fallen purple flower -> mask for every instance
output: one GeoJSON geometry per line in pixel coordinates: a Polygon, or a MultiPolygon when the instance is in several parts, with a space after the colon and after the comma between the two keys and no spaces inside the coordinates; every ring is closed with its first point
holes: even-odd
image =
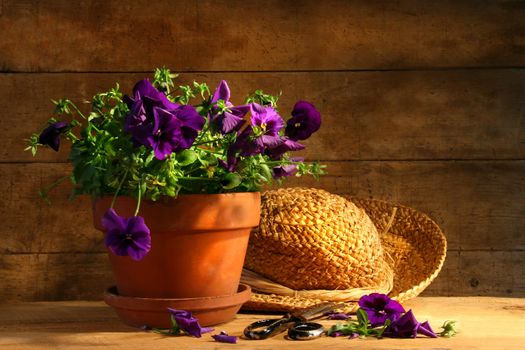
{"type": "Polygon", "coordinates": [[[220,334],[212,335],[212,337],[215,341],[219,342],[235,344],[237,343],[238,336],[229,336],[226,332],[222,331],[221,330],[220,334]]]}
{"type": "Polygon", "coordinates": [[[325,315],[331,320],[348,320],[351,316],[345,313],[337,312],[332,312],[325,315]]]}
{"type": "Polygon", "coordinates": [[[213,328],[209,328],[201,327],[197,319],[193,316],[191,312],[183,310],[168,308],[170,314],[172,319],[178,327],[189,335],[200,338],[202,334],[207,333],[213,331],[213,328]]]}
{"type": "Polygon", "coordinates": [[[359,337],[359,334],[354,332],[355,333],[353,333],[347,338],[350,339],[355,339],[359,337]]]}
{"type": "Polygon", "coordinates": [[[340,331],[337,331],[330,333],[329,336],[334,337],[339,337],[344,335],[344,333],[340,331]]]}
{"type": "Polygon", "coordinates": [[[359,305],[367,314],[372,327],[382,326],[387,320],[396,321],[405,310],[397,301],[390,299],[387,295],[378,293],[371,293],[370,295],[366,295],[361,297],[358,303],[359,305]]]}
{"type": "Polygon", "coordinates": [[[419,334],[434,338],[438,336],[433,332],[433,331],[427,321],[422,324],[417,321],[411,309],[402,316],[398,319],[392,322],[385,331],[384,335],[389,337],[408,338],[415,338],[419,334]]]}

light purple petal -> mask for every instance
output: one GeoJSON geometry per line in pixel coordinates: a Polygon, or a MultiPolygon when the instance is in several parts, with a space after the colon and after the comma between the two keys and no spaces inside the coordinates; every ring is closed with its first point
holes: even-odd
{"type": "Polygon", "coordinates": [[[228,102],[230,98],[230,90],[226,81],[222,80],[212,96],[211,103],[213,104],[217,102],[218,100],[222,100],[226,102],[228,102]]]}
{"type": "Polygon", "coordinates": [[[333,320],[348,320],[351,316],[345,313],[340,313],[340,312],[338,313],[332,313],[328,315],[328,319],[333,320]]]}

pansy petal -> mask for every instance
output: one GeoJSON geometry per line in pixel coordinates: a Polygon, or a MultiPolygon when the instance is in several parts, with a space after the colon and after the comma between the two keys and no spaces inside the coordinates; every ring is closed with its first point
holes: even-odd
{"type": "Polygon", "coordinates": [[[215,341],[219,342],[235,344],[237,343],[237,336],[232,336],[220,334],[216,334],[218,335],[212,335],[212,337],[215,341]]]}
{"type": "Polygon", "coordinates": [[[222,80],[215,91],[212,97],[211,102],[213,104],[217,102],[218,100],[222,100],[226,102],[229,101],[230,97],[230,90],[228,85],[226,81],[222,80]]]}
{"type": "Polygon", "coordinates": [[[127,224],[127,220],[123,217],[118,215],[114,209],[113,208],[109,208],[104,215],[101,220],[102,225],[106,231],[111,231],[115,230],[120,231],[124,231],[126,228],[127,224]]]}
{"type": "Polygon", "coordinates": [[[418,334],[420,334],[433,338],[437,338],[437,335],[433,330],[427,320],[426,322],[421,323],[418,329],[418,334]]]}
{"type": "Polygon", "coordinates": [[[395,300],[391,299],[386,303],[386,304],[384,307],[385,312],[389,314],[393,314],[395,313],[400,314],[405,312],[405,310],[401,304],[395,300]]]}
{"type": "Polygon", "coordinates": [[[240,129],[244,123],[245,122],[243,118],[232,113],[226,112],[222,115],[221,125],[222,123],[221,130],[223,134],[227,134],[233,131],[240,129]]]}

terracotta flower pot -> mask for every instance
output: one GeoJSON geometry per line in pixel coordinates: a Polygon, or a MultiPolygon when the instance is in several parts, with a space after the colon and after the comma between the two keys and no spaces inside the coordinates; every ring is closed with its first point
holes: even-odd
{"type": "MultiPolygon", "coordinates": [[[[139,215],[143,217],[151,232],[151,250],[141,261],[135,261],[128,257],[117,256],[110,252],[109,256],[119,295],[128,297],[151,298],[181,298],[212,297],[237,294],[244,259],[251,229],[258,225],[260,213],[260,193],[237,193],[202,195],[181,195],[175,199],[161,200],[157,202],[142,201],[139,215]]],[[[93,202],[94,226],[99,230],[104,231],[100,220],[111,204],[112,197],[104,197],[93,202]]],[[[136,199],[129,197],[118,197],[114,208],[119,215],[126,217],[133,216],[136,205],[136,199]]]]}

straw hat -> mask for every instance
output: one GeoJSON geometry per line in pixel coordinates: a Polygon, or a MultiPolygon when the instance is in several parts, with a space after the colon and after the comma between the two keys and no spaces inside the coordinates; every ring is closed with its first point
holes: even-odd
{"type": "Polygon", "coordinates": [[[373,292],[385,293],[402,302],[416,296],[426,288],[441,270],[446,254],[446,240],[438,225],[425,215],[413,209],[374,199],[345,198],[319,189],[307,188],[286,188],[267,191],[262,196],[260,226],[252,232],[246,257],[241,282],[251,285],[253,292],[252,299],[242,307],[251,310],[288,311],[307,307],[325,301],[345,302],[347,312],[357,309],[356,301],[363,295],[373,292]]]}

